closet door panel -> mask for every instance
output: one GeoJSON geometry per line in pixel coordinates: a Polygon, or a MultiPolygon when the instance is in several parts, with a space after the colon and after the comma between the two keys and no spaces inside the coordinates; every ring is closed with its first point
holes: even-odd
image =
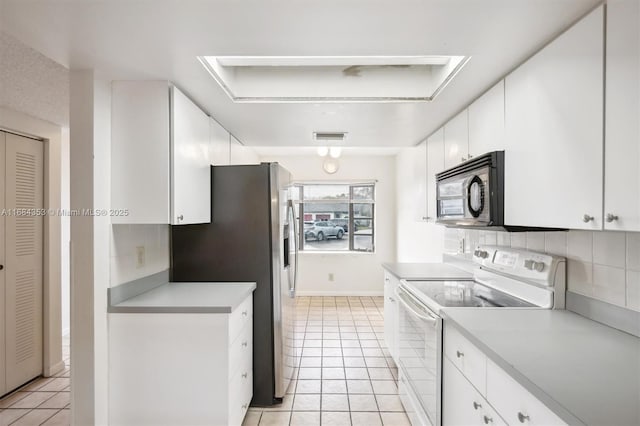
{"type": "Polygon", "coordinates": [[[6,386],[10,391],[42,373],[42,332],[43,216],[38,210],[44,209],[43,194],[44,181],[43,170],[43,143],[38,141],[6,133],[5,156],[5,207],[13,214],[5,215],[5,240],[6,262],[4,270],[6,283],[5,300],[5,343],[6,386]]]}

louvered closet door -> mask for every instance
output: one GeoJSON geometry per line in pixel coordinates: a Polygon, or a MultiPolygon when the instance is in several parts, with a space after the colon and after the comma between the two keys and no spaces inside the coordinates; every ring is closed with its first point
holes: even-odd
{"type": "MultiPolygon", "coordinates": [[[[6,367],[5,352],[5,296],[6,259],[5,252],[5,216],[0,214],[0,263],[3,267],[0,271],[0,321],[3,323],[0,326],[0,396],[9,391],[6,385],[5,365],[6,367]]],[[[6,136],[4,132],[0,132],[0,213],[3,212],[5,208],[5,160],[6,156],[5,149],[5,138],[6,136]]]]}
{"type": "MultiPolygon", "coordinates": [[[[5,271],[5,342],[6,387],[11,390],[42,373],[42,329],[43,217],[36,215],[6,215],[5,220],[5,254],[6,258],[5,271]]],[[[43,142],[6,133],[5,188],[5,209],[43,209],[43,142]]]]}

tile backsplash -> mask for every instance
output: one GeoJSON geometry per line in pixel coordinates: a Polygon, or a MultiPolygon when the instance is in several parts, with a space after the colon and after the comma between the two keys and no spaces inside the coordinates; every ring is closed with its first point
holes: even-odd
{"type": "Polygon", "coordinates": [[[169,237],[170,225],[112,225],[110,256],[110,283],[111,287],[160,272],[169,268],[170,262],[169,237]],[[138,260],[138,247],[144,247],[144,258],[142,266],[138,260]]]}
{"type": "Polygon", "coordinates": [[[577,231],[561,232],[531,232],[513,233],[489,231],[452,229],[448,227],[445,231],[444,250],[446,254],[460,254],[460,249],[464,247],[464,254],[470,256],[475,246],[482,244],[521,248],[563,256],[567,258],[567,283],[570,291],[640,312],[640,233],[634,232],[577,231]]]}

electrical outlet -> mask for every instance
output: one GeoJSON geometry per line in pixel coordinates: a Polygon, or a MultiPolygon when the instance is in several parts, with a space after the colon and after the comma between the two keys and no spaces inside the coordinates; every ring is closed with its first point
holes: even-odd
{"type": "Polygon", "coordinates": [[[335,281],[334,280],[334,275],[333,273],[329,273],[328,276],[328,280],[331,282],[335,281]]]}
{"type": "Polygon", "coordinates": [[[137,246],[136,249],[136,268],[140,268],[144,267],[145,263],[145,247],[143,246],[137,246]]]}
{"type": "Polygon", "coordinates": [[[458,253],[461,254],[465,253],[465,238],[460,238],[459,241],[458,253]]]}

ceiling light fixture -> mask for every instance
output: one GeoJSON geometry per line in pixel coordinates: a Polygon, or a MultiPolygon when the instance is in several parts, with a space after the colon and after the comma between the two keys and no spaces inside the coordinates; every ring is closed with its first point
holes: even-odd
{"type": "Polygon", "coordinates": [[[328,174],[332,174],[336,173],[339,169],[339,163],[337,159],[329,157],[327,157],[323,162],[323,170],[328,174]]]}

